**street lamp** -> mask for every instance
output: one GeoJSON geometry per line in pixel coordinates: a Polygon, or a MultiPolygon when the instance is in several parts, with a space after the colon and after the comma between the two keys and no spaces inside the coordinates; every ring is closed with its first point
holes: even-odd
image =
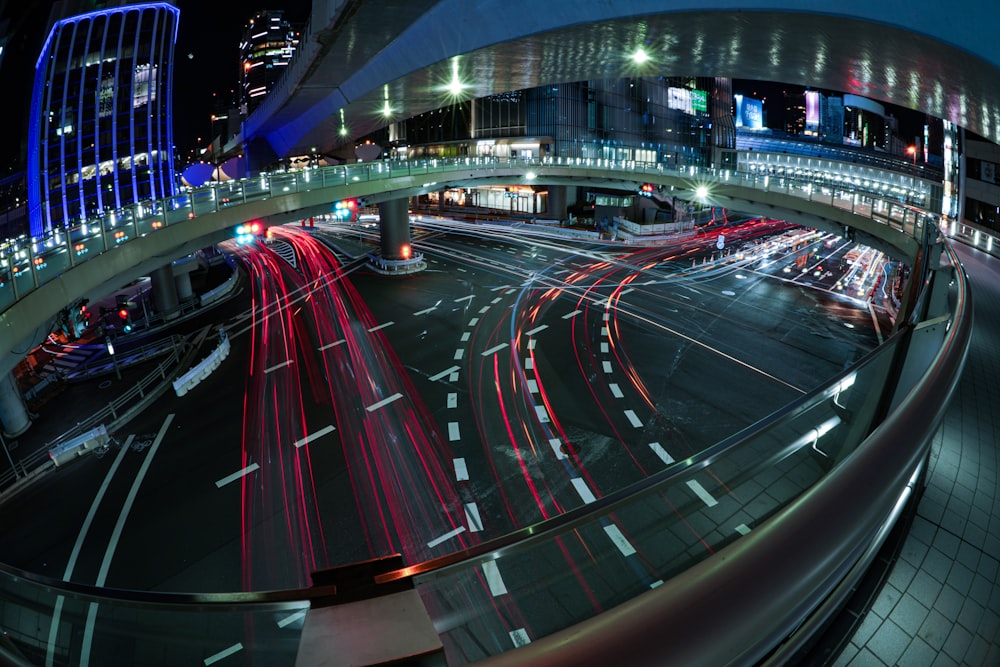
{"type": "Polygon", "coordinates": [[[913,156],[913,171],[914,177],[916,174],[916,165],[917,149],[915,145],[911,145],[907,147],[906,152],[913,156]]]}

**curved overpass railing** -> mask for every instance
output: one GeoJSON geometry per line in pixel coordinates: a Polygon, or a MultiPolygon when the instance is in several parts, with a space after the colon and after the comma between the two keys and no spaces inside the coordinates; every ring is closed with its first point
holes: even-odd
{"type": "MultiPolygon", "coordinates": [[[[963,271],[948,249],[936,244],[927,251],[938,270],[928,271],[910,320],[878,348],[825,385],[742,432],[635,485],[536,526],[443,558],[370,576],[362,586],[373,597],[404,584],[414,586],[454,664],[483,660],[483,664],[607,665],[627,654],[638,664],[750,664],[794,655],[843,599],[870,560],[906,498],[915,491],[932,436],[958,380],[971,336],[971,303],[963,271]],[[498,607],[509,609],[522,604],[562,611],[528,629],[510,626],[495,617],[498,607]],[[575,563],[578,569],[545,567],[561,560],[564,548],[582,541],[607,545],[575,563]],[[708,490],[725,486],[742,502],[713,504],[691,499],[694,482],[708,490]],[[615,586],[595,586],[588,604],[565,605],[565,591],[579,588],[579,581],[615,581],[615,586]],[[488,583],[494,567],[519,574],[506,580],[502,605],[488,583]],[[622,579],[620,572],[638,560],[647,576],[622,579]],[[680,515],[699,524],[703,541],[684,528],[680,515]]],[[[19,665],[18,650],[32,658],[48,654],[52,664],[75,664],[78,656],[147,665],[210,663],[240,652],[246,662],[290,665],[310,637],[303,629],[312,611],[339,599],[337,586],[255,593],[176,594],[103,588],[66,582],[0,565],[0,654],[19,665]]],[[[226,193],[254,198],[324,179],[337,184],[405,169],[408,174],[449,173],[469,164],[458,161],[445,164],[349,166],[327,171],[275,174],[226,186],[198,190],[148,208],[168,225],[225,205],[226,193]]],[[[760,175],[677,170],[687,178],[737,179],[748,187],[773,188],[804,198],[816,196],[834,206],[850,205],[909,236],[929,232],[934,217],[855,190],[849,197],[814,190],[792,178],[770,179],[760,175]]],[[[615,170],[632,175],[660,173],[659,166],[620,164],[615,170]]],[[[376,643],[387,628],[361,628],[376,643]]],[[[151,214],[127,222],[136,233],[151,214]]],[[[529,164],[489,161],[499,169],[529,164]]],[[[564,167],[553,163],[528,163],[541,169],[564,167]]],[[[356,599],[357,587],[339,596],[356,599]]],[[[350,601],[340,608],[350,615],[350,601]]]]}
{"type": "Polygon", "coordinates": [[[146,201],[79,222],[37,238],[20,237],[0,243],[0,313],[42,285],[83,262],[90,261],[133,240],[201,216],[256,201],[327,188],[343,188],[402,178],[429,177],[425,190],[435,190],[435,177],[452,175],[458,178],[471,167],[481,175],[483,171],[519,172],[528,183],[534,168],[550,177],[572,177],[574,173],[601,171],[622,179],[639,180],[659,177],[680,179],[688,188],[684,191],[693,199],[696,186],[724,185],[747,188],[759,192],[778,193],[829,206],[891,226],[909,237],[920,238],[924,230],[939,218],[920,209],[930,195],[923,181],[913,179],[907,184],[888,171],[883,179],[839,176],[817,184],[817,170],[772,174],[762,170],[747,171],[585,158],[547,158],[540,160],[521,160],[500,158],[458,158],[415,162],[381,162],[316,168],[298,171],[268,173],[236,181],[200,187],[163,200],[146,201]]]}

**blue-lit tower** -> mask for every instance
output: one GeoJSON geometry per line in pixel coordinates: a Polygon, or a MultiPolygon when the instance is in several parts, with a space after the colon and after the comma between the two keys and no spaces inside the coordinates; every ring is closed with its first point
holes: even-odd
{"type": "Polygon", "coordinates": [[[180,9],[167,2],[112,2],[101,3],[72,1],[58,3],[52,10],[49,30],[36,65],[29,129],[28,191],[30,230],[35,237],[47,230],[67,226],[104,210],[114,210],[145,199],[156,199],[173,194],[172,73],[180,9]]]}

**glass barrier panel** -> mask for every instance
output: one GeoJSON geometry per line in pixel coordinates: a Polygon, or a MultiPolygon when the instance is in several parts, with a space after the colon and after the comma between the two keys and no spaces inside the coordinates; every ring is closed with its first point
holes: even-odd
{"type": "Polygon", "coordinates": [[[544,524],[532,528],[532,536],[486,557],[415,577],[419,591],[445,643],[449,666],[464,664],[514,648],[517,644],[572,626],[661,584],[750,532],[823,479],[841,461],[852,453],[874,429],[878,399],[893,368],[894,354],[903,337],[896,336],[830,385],[694,458],[675,463],[637,488],[623,490],[609,512],[572,522],[553,532],[544,532],[544,524]]]}
{"type": "Polygon", "coordinates": [[[16,294],[14,289],[14,285],[12,280],[13,276],[7,258],[0,261],[0,311],[11,305],[16,299],[16,294]]]}
{"type": "Polygon", "coordinates": [[[50,248],[40,248],[40,252],[36,253],[32,261],[38,286],[56,277],[71,265],[67,247],[63,244],[50,248]]]}
{"type": "Polygon", "coordinates": [[[216,195],[214,187],[201,188],[193,192],[191,197],[192,209],[195,215],[200,215],[217,211],[216,200],[216,195]]]}
{"type": "Polygon", "coordinates": [[[164,226],[163,203],[158,201],[151,201],[138,204],[134,207],[138,235],[143,236],[151,232],[158,230],[164,226]]]}
{"type": "Polygon", "coordinates": [[[349,167],[345,167],[345,176],[347,184],[366,181],[369,180],[368,174],[368,170],[366,166],[351,166],[349,167]]]}
{"type": "Polygon", "coordinates": [[[272,197],[297,191],[297,173],[279,173],[271,176],[270,183],[270,189],[272,197]]]}
{"type": "Polygon", "coordinates": [[[243,184],[243,189],[245,200],[250,201],[260,199],[270,195],[270,190],[269,181],[267,177],[263,175],[258,177],[247,179],[243,184]]]}
{"type": "Polygon", "coordinates": [[[13,282],[18,298],[22,298],[29,292],[35,288],[34,275],[31,269],[31,260],[27,249],[22,249],[9,256],[10,266],[10,270],[14,278],[13,282]]]}
{"type": "Polygon", "coordinates": [[[189,194],[182,194],[170,198],[166,201],[165,212],[166,223],[169,225],[188,219],[194,215],[191,209],[191,199],[189,194]]]}
{"type": "Polygon", "coordinates": [[[218,203],[220,208],[226,207],[243,203],[245,200],[243,187],[245,181],[230,181],[217,186],[218,203]]]}

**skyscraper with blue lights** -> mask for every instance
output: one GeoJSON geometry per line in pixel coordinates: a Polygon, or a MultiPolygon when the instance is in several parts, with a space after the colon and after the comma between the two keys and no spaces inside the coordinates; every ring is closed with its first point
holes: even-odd
{"type": "Polygon", "coordinates": [[[167,2],[107,2],[94,9],[95,2],[61,2],[53,8],[49,30],[37,62],[29,124],[28,189],[30,229],[32,236],[49,229],[69,226],[99,212],[117,209],[139,201],[171,195],[174,187],[172,111],[172,74],[180,9],[167,2]]]}

